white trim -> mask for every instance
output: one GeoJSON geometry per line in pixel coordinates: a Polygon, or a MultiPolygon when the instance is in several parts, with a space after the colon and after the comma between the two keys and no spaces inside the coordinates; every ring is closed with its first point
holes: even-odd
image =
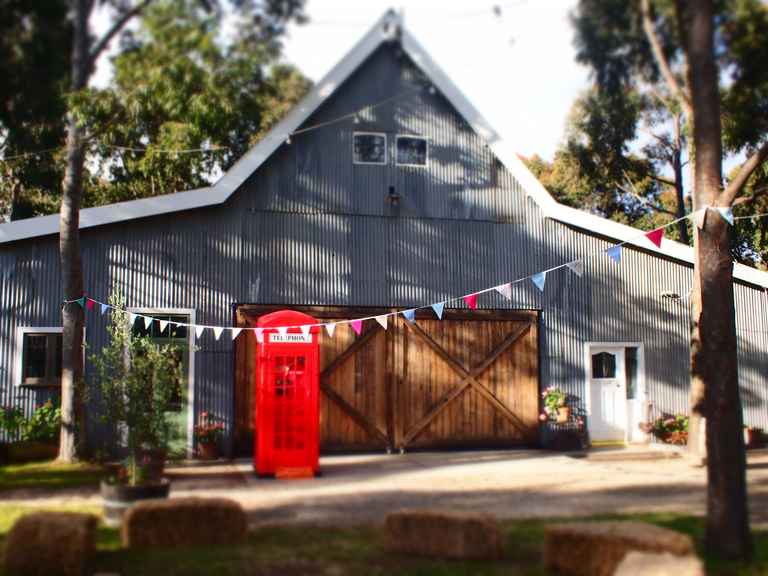
{"type": "Polygon", "coordinates": [[[195,399],[195,345],[194,326],[196,323],[196,310],[192,308],[153,308],[129,307],[125,309],[131,313],[147,315],[147,316],[160,315],[171,315],[188,316],[187,333],[189,352],[188,387],[187,394],[187,457],[191,459],[194,455],[194,433],[195,411],[196,400],[195,399]]]}
{"type": "Polygon", "coordinates": [[[386,132],[362,131],[353,131],[352,146],[352,159],[354,165],[365,165],[386,166],[388,162],[388,140],[386,132]],[[355,137],[359,135],[361,136],[365,135],[380,136],[384,137],[384,160],[381,162],[375,162],[357,161],[355,158],[355,137]]]}
{"type": "Polygon", "coordinates": [[[14,350],[12,380],[13,384],[18,387],[37,388],[47,388],[56,387],[56,385],[42,384],[24,384],[22,381],[23,368],[22,364],[23,354],[23,343],[25,334],[63,334],[63,327],[36,327],[18,326],[16,329],[16,338],[14,344],[14,350]]]}
{"type": "MultiPolygon", "coordinates": [[[[691,247],[666,239],[661,250],[645,238],[640,230],[558,203],[530,171],[511,146],[492,127],[404,26],[401,16],[389,9],[367,33],[322,80],[318,82],[304,99],[256,145],[231,167],[213,186],[191,191],[80,210],[80,228],[86,228],[133,219],[220,204],[224,202],[312,115],[381,44],[396,39],[398,28],[402,48],[480,137],[484,139],[497,158],[511,173],[541,210],[544,216],[581,229],[588,234],[598,234],[612,240],[625,242],[650,252],[693,264],[695,256],[691,247]]],[[[56,234],[60,228],[58,214],[0,224],[0,244],[35,237],[56,234]]],[[[733,278],[768,288],[768,273],[736,263],[733,278]]]]}
{"type": "MultiPolygon", "coordinates": [[[[644,342],[636,341],[622,341],[618,342],[602,341],[597,342],[585,342],[584,351],[584,391],[585,407],[588,413],[591,414],[591,355],[591,348],[621,348],[626,351],[626,348],[631,347],[638,348],[638,371],[637,394],[636,398],[644,408],[649,402],[647,386],[645,362],[645,346],[644,342]]],[[[627,412],[627,425],[625,428],[625,442],[631,438],[629,427],[629,415],[627,412]]],[[[627,384],[625,376],[625,392],[627,384]]],[[[588,415],[588,426],[590,420],[588,415]]],[[[626,356],[624,360],[626,363],[626,356]]]]}
{"type": "Polygon", "coordinates": [[[395,146],[394,150],[395,166],[401,166],[417,168],[429,168],[430,150],[430,140],[426,136],[405,134],[397,134],[395,138],[395,146]],[[423,164],[400,163],[398,160],[398,143],[401,138],[424,140],[426,145],[425,158],[425,163],[423,164]]]}

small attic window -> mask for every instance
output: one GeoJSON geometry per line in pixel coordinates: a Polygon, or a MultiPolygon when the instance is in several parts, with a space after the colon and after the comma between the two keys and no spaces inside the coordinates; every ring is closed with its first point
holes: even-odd
{"type": "Polygon", "coordinates": [[[426,138],[413,136],[397,136],[396,143],[396,161],[397,165],[427,167],[428,145],[426,138]]]}
{"type": "Polygon", "coordinates": [[[386,147],[387,149],[387,141],[386,134],[382,133],[360,132],[355,132],[353,136],[353,160],[355,164],[373,164],[382,165],[386,164],[387,158],[386,147]]]}

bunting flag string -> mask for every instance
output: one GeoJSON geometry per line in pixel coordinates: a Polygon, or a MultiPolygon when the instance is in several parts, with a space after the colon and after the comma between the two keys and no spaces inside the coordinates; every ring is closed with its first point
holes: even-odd
{"type": "MultiPolygon", "coordinates": [[[[767,217],[768,214],[734,217],[732,209],[723,207],[712,207],[708,206],[684,217],[679,218],[649,232],[640,232],[637,236],[580,258],[506,283],[427,305],[368,317],[307,325],[283,326],[266,329],[259,327],[252,329],[259,343],[264,342],[264,331],[275,331],[283,336],[287,334],[289,329],[298,330],[307,337],[313,328],[324,327],[329,337],[333,338],[338,324],[348,324],[357,335],[361,335],[364,322],[374,320],[387,331],[389,318],[400,314],[410,323],[416,322],[416,310],[431,308],[437,318],[442,321],[446,304],[453,302],[463,301],[471,310],[477,309],[477,297],[482,293],[495,291],[508,300],[512,300],[512,286],[530,280],[540,292],[544,292],[548,274],[565,267],[580,278],[584,276],[586,260],[603,254],[608,256],[616,265],[620,264],[623,246],[643,238],[651,242],[657,249],[661,249],[665,230],[683,220],[690,219],[698,226],[703,226],[707,213],[711,209],[718,212],[731,226],[736,220],[767,217]]],[[[184,326],[194,330],[197,340],[202,337],[206,329],[211,329],[217,341],[225,330],[230,330],[233,341],[242,333],[244,328],[201,325],[159,319],[147,314],[142,314],[118,308],[84,295],[76,299],[64,300],[64,304],[78,304],[85,310],[92,310],[99,303],[102,316],[111,309],[119,309],[127,313],[130,326],[134,326],[137,320],[141,319],[145,329],[149,330],[154,320],[158,320],[161,333],[168,327],[184,326]]]]}

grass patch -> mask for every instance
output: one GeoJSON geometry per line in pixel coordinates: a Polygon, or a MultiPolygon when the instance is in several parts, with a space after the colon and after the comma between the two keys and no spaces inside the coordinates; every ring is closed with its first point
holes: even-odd
{"type": "Polygon", "coordinates": [[[66,464],[50,461],[8,465],[0,467],[0,491],[4,491],[16,489],[59,489],[86,486],[97,486],[103,475],[103,470],[98,466],[86,463],[66,464]]]}
{"type": "MultiPolygon", "coordinates": [[[[510,520],[500,522],[505,535],[504,559],[497,562],[453,562],[414,558],[390,553],[385,548],[383,528],[376,526],[352,527],[316,527],[303,525],[261,528],[251,532],[245,545],[171,550],[131,551],[120,548],[119,535],[116,530],[100,527],[98,535],[98,551],[92,572],[112,572],[126,576],[134,574],[172,576],[213,574],[226,575],[254,574],[291,576],[300,574],[339,575],[354,574],[424,576],[430,575],[449,576],[472,574],[492,576],[506,574],[532,576],[544,574],[541,557],[544,526],[558,519],[510,520]]],[[[698,542],[700,555],[707,560],[708,573],[725,576],[768,575],[768,532],[755,532],[755,561],[749,565],[715,562],[707,558],[701,546],[705,521],[698,517],[670,514],[644,514],[628,516],[599,516],[593,520],[633,520],[646,521],[689,534],[698,542]]],[[[84,506],[28,507],[15,505],[0,506],[0,547],[14,521],[26,512],[43,509],[67,510],[101,514],[99,506],[84,506]]]]}

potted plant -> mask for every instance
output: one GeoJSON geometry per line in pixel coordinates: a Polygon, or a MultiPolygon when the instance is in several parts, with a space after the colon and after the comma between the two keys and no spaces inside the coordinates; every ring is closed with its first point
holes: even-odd
{"type": "Polygon", "coordinates": [[[141,499],[168,497],[170,484],[161,477],[170,434],[170,425],[165,414],[181,378],[181,366],[171,345],[159,346],[146,337],[138,337],[131,334],[128,313],[122,309],[122,299],[113,296],[109,301],[114,307],[107,330],[109,342],[99,353],[92,356],[94,371],[94,391],[97,391],[102,421],[110,433],[111,444],[107,447],[112,453],[123,452],[127,455],[100,486],[104,501],[106,523],[118,526],[125,510],[134,502],[141,499]]]}
{"type": "Polygon", "coordinates": [[[201,413],[199,422],[194,428],[194,435],[197,445],[197,455],[202,459],[210,460],[218,458],[218,444],[223,435],[224,429],[224,425],[221,420],[206,411],[201,413]]]}
{"type": "Polygon", "coordinates": [[[655,437],[665,443],[676,445],[686,445],[688,438],[688,425],[689,419],[687,415],[681,414],[674,415],[668,414],[663,414],[662,416],[650,422],[644,422],[640,424],[640,428],[643,432],[652,434],[655,437]]]}
{"type": "Polygon", "coordinates": [[[558,423],[564,423],[569,421],[570,417],[570,408],[567,404],[567,394],[558,387],[550,386],[542,394],[545,414],[548,420],[554,420],[558,423]]]}
{"type": "Polygon", "coordinates": [[[744,441],[745,447],[749,449],[761,447],[762,443],[762,429],[755,427],[744,425],[744,441]]]}

